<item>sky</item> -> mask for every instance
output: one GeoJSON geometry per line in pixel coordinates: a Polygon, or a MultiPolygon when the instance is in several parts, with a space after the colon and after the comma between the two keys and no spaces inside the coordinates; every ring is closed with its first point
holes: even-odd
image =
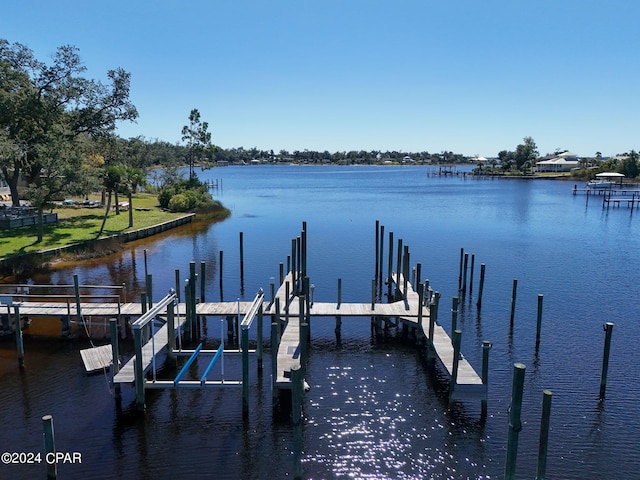
{"type": "Polygon", "coordinates": [[[438,153],[445,150],[466,155],[496,156],[500,150],[515,150],[525,137],[533,137],[541,155],[561,149],[583,156],[611,155],[640,149],[640,34],[637,26],[640,4],[637,0],[385,0],[108,0],[1,0],[0,37],[29,46],[40,60],[49,62],[58,46],[75,45],[87,69],[84,76],[107,82],[106,71],[120,67],[131,73],[130,98],[140,114],[136,122],[120,122],[116,133],[125,138],[135,137],[181,143],[181,128],[188,123],[189,112],[195,107],[208,124],[213,143],[224,148],[240,147],[292,152],[296,150],[338,151],[367,150],[438,153]]]}

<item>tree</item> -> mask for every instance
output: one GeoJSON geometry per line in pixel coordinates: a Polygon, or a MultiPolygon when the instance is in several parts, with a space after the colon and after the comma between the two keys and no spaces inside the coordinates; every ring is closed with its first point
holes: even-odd
{"type": "Polygon", "coordinates": [[[523,140],[524,143],[517,146],[514,158],[516,168],[524,173],[533,165],[535,165],[535,161],[538,156],[538,152],[537,147],[532,137],[525,137],[523,140]]]}
{"type": "MultiPolygon", "coordinates": [[[[6,39],[0,39],[0,171],[9,185],[14,205],[19,205],[18,184],[21,177],[37,187],[41,175],[47,175],[45,169],[61,170],[63,166],[54,166],[51,162],[65,162],[68,155],[57,155],[49,148],[53,142],[62,148],[61,142],[72,144],[82,139],[105,136],[114,130],[117,121],[134,119],[138,116],[136,109],[129,100],[130,74],[120,68],[108,71],[109,85],[82,77],[85,70],[74,46],[61,46],[56,50],[51,66],[39,61],[28,47],[18,43],[10,44],[6,39]]],[[[73,146],[63,148],[73,150],[73,146]]]]}
{"type": "Polygon", "coordinates": [[[192,109],[189,116],[189,125],[184,126],[182,130],[182,141],[187,141],[189,172],[189,178],[194,178],[194,160],[196,156],[200,156],[210,145],[211,141],[211,133],[207,132],[209,123],[200,121],[200,112],[196,109],[192,109]]]}
{"type": "Polygon", "coordinates": [[[638,160],[640,156],[635,150],[632,150],[626,158],[622,160],[619,171],[623,174],[628,178],[632,179],[638,176],[639,171],[638,164],[638,160]]]}

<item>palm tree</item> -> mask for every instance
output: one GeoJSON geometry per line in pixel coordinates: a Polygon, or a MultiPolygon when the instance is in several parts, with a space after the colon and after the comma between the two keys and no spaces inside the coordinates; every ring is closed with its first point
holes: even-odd
{"type": "MultiPolygon", "coordinates": [[[[119,166],[109,166],[105,168],[103,179],[103,187],[109,193],[102,224],[100,230],[97,235],[98,239],[102,235],[111,206],[112,193],[115,191],[117,195],[117,190],[122,181],[123,173],[123,168],[119,166]]],[[[117,203],[117,196],[116,200],[117,203]]]]}

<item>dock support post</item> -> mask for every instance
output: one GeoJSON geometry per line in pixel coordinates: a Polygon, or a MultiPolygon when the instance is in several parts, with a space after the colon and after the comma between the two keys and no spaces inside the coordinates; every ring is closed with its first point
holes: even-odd
{"type": "Polygon", "coordinates": [[[469,294],[470,298],[472,296],[473,284],[474,269],[475,259],[475,254],[471,254],[471,266],[470,273],[469,290],[469,294]]]}
{"type": "Polygon", "coordinates": [[[275,289],[274,278],[272,277],[270,277],[270,301],[273,302],[275,301],[275,289]]]}
{"type": "Polygon", "coordinates": [[[18,358],[18,365],[20,369],[24,368],[24,346],[23,341],[22,326],[20,320],[19,306],[16,304],[14,304],[14,317],[15,333],[17,350],[18,358]]]}
{"type": "Polygon", "coordinates": [[[172,302],[167,305],[167,329],[168,349],[167,356],[170,358],[175,359],[174,351],[176,348],[175,318],[174,314],[175,308],[174,302],[172,302]]]}
{"type": "Polygon", "coordinates": [[[483,340],[482,345],[482,382],[485,388],[485,395],[481,402],[481,416],[486,419],[487,411],[488,384],[489,366],[489,353],[492,347],[491,342],[487,340],[483,340]]]}
{"type": "Polygon", "coordinates": [[[461,340],[462,331],[458,330],[454,330],[452,334],[453,346],[453,361],[451,378],[450,382],[449,405],[450,408],[453,404],[455,395],[455,391],[457,383],[457,379],[459,367],[461,340]]]}
{"type": "Polygon", "coordinates": [[[244,296],[244,251],[243,232],[239,232],[239,244],[240,266],[240,294],[244,296]]]}
{"type": "Polygon", "coordinates": [[[485,275],[485,271],[486,265],[483,263],[481,263],[480,277],[479,290],[478,300],[476,304],[478,310],[482,309],[481,308],[484,283],[485,275]]]}
{"type": "Polygon", "coordinates": [[[76,273],[73,278],[74,280],[74,289],[76,304],[77,320],[77,324],[79,325],[83,324],[83,319],[81,309],[80,293],[79,286],[78,276],[76,273]]]}
{"type": "Polygon", "coordinates": [[[437,322],[439,301],[440,297],[440,293],[436,291],[432,302],[430,306],[429,333],[428,331],[429,343],[428,342],[429,347],[427,353],[427,359],[430,364],[434,363],[436,358],[435,349],[433,342],[434,334],[435,323],[437,322]]]}
{"type": "Polygon", "coordinates": [[[296,240],[295,238],[291,240],[291,267],[293,290],[294,295],[298,293],[297,286],[297,281],[298,275],[297,277],[296,248],[296,240]]]}
{"type": "Polygon", "coordinates": [[[551,407],[552,393],[550,390],[543,390],[543,400],[540,433],[536,479],[537,480],[545,480],[546,476],[547,451],[549,432],[551,407]]]}
{"type": "Polygon", "coordinates": [[[513,283],[512,291],[511,306],[510,322],[510,326],[512,329],[514,324],[515,308],[516,304],[517,286],[518,280],[514,278],[513,283]]]}
{"type": "MultiPolygon", "coordinates": [[[[302,224],[301,241],[301,272],[303,278],[307,276],[307,222],[303,220],[302,224]]],[[[307,294],[308,296],[308,291],[307,294]]]]}
{"type": "Polygon", "coordinates": [[[179,269],[175,269],[175,290],[178,303],[180,302],[181,298],[181,290],[180,273],[179,269]]]}
{"type": "Polygon", "coordinates": [[[263,363],[263,328],[264,330],[263,321],[263,305],[261,304],[258,310],[258,314],[257,337],[257,363],[258,375],[262,375],[263,363]]]}
{"type": "Polygon", "coordinates": [[[397,273],[396,281],[397,279],[396,286],[396,291],[395,295],[398,296],[398,291],[401,291],[400,276],[403,270],[402,268],[403,240],[398,238],[397,245],[397,258],[396,275],[397,273]]]}
{"type": "MultiPolygon", "coordinates": [[[[117,319],[112,318],[109,320],[110,328],[110,332],[112,351],[112,368],[111,366],[112,381],[119,371],[119,356],[118,335],[117,328],[118,330],[117,319]]],[[[115,398],[118,402],[121,398],[121,388],[119,383],[115,383],[114,386],[115,394],[115,398]]]]}
{"type": "Polygon", "coordinates": [[[394,241],[393,236],[394,238],[393,232],[389,231],[389,241],[388,264],[388,275],[387,280],[388,288],[388,292],[389,302],[391,299],[392,278],[393,268],[393,245],[394,241]]]}
{"type": "Polygon", "coordinates": [[[293,448],[294,480],[302,480],[302,406],[304,387],[304,374],[300,364],[294,364],[291,368],[292,396],[292,413],[291,420],[294,427],[294,443],[293,448]]]}
{"type": "Polygon", "coordinates": [[[458,290],[459,292],[462,288],[462,274],[463,264],[464,252],[464,248],[461,248],[460,251],[459,271],[458,286],[458,290]]]}
{"type": "Polygon", "coordinates": [[[417,322],[420,327],[422,326],[423,314],[424,297],[425,287],[424,283],[418,283],[417,286],[417,291],[419,299],[418,306],[418,322],[417,322]]]}
{"type": "Polygon", "coordinates": [[[189,320],[191,325],[190,326],[192,333],[196,328],[196,281],[197,283],[196,266],[195,261],[190,261],[190,269],[189,290],[191,306],[191,316],[189,320]]]}
{"type": "Polygon", "coordinates": [[[223,252],[221,249],[219,252],[219,280],[220,298],[220,302],[223,302],[223,252]]]}
{"type": "Polygon", "coordinates": [[[515,474],[519,434],[522,428],[521,421],[521,413],[524,383],[525,373],[526,368],[524,364],[515,362],[514,367],[511,402],[509,409],[509,427],[505,466],[505,480],[515,480],[515,474]]]}
{"type": "Polygon", "coordinates": [[[415,273],[416,279],[415,277],[414,288],[416,289],[416,293],[418,291],[417,289],[419,284],[421,283],[421,263],[417,263],[415,269],[415,273]]]}
{"type": "Polygon", "coordinates": [[[152,276],[151,274],[147,274],[145,280],[146,290],[147,296],[148,308],[151,309],[153,305],[152,286],[152,276]]]}
{"type": "Polygon", "coordinates": [[[384,225],[380,225],[380,234],[379,257],[379,271],[376,272],[377,277],[379,277],[379,281],[381,286],[380,291],[382,295],[382,282],[383,272],[384,250],[384,225]]]}
{"type": "Polygon", "coordinates": [[[375,276],[372,280],[371,285],[371,310],[375,310],[376,294],[376,286],[377,282],[375,276]]]}
{"type": "MultiPolygon", "coordinates": [[[[453,298],[452,296],[451,321],[451,331],[452,333],[456,331],[457,329],[457,317],[458,311],[459,297],[455,296],[453,298]]],[[[454,340],[452,336],[452,338],[452,343],[454,340]]]]}
{"type": "Polygon", "coordinates": [[[465,252],[464,255],[463,277],[462,292],[463,299],[466,294],[467,284],[468,258],[469,259],[468,253],[465,252]]]}
{"type": "Polygon", "coordinates": [[[249,408],[249,372],[248,331],[248,327],[244,326],[243,325],[241,333],[242,366],[242,389],[243,395],[242,410],[244,419],[248,418],[249,408]]]}
{"type": "MultiPolygon", "coordinates": [[[[55,443],[55,439],[53,421],[53,417],[49,415],[42,416],[43,426],[44,446],[45,458],[49,456],[54,456],[56,452],[55,443]]],[[[46,461],[47,467],[47,479],[57,479],[57,462],[52,462],[46,461]]]]}
{"type": "Polygon", "coordinates": [[[140,328],[135,325],[133,329],[134,337],[135,360],[134,365],[134,376],[136,395],[136,406],[138,411],[144,411],[145,407],[145,388],[144,384],[145,382],[143,366],[142,351],[142,332],[140,328]]]}
{"type": "Polygon", "coordinates": [[[406,299],[408,292],[408,282],[410,267],[410,261],[409,246],[405,244],[404,248],[403,275],[404,279],[403,284],[403,292],[406,299]]]}
{"type": "Polygon", "coordinates": [[[279,285],[281,285],[284,281],[285,276],[284,275],[284,264],[285,263],[281,262],[279,264],[279,285]]]}
{"type": "Polygon", "coordinates": [[[305,314],[305,296],[300,294],[299,299],[299,326],[300,324],[299,333],[300,359],[300,362],[303,378],[306,372],[306,366],[308,354],[308,342],[309,332],[308,323],[306,323],[305,314]]]}
{"type": "Polygon", "coordinates": [[[605,338],[603,358],[601,378],[600,389],[600,400],[602,401],[605,396],[607,377],[611,340],[614,323],[608,322],[603,325],[605,333],[605,338]]]}
{"type": "Polygon", "coordinates": [[[272,320],[271,325],[271,360],[272,394],[272,399],[275,407],[275,399],[277,398],[278,392],[276,385],[277,377],[277,357],[279,345],[280,337],[280,326],[278,321],[272,320]]]}
{"type": "Polygon", "coordinates": [[[205,301],[205,290],[206,284],[205,279],[206,267],[206,263],[203,261],[201,261],[200,266],[200,301],[204,303],[205,301]]]}
{"type": "Polygon", "coordinates": [[[375,272],[374,276],[376,279],[378,274],[379,268],[379,262],[380,254],[379,256],[380,248],[380,221],[376,219],[375,224],[375,263],[374,272],[375,272]]]}
{"type": "Polygon", "coordinates": [[[541,330],[542,314],[543,302],[543,296],[542,294],[538,294],[537,299],[538,297],[537,310],[537,317],[536,340],[536,347],[538,346],[540,342],[541,330]]]}

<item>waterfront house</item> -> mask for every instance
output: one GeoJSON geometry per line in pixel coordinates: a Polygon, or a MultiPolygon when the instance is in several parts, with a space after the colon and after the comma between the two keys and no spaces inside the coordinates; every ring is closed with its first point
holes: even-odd
{"type": "Polygon", "coordinates": [[[568,172],[579,166],[579,160],[575,153],[568,152],[565,152],[557,154],[549,155],[541,158],[540,160],[536,162],[536,172],[568,172]]]}

